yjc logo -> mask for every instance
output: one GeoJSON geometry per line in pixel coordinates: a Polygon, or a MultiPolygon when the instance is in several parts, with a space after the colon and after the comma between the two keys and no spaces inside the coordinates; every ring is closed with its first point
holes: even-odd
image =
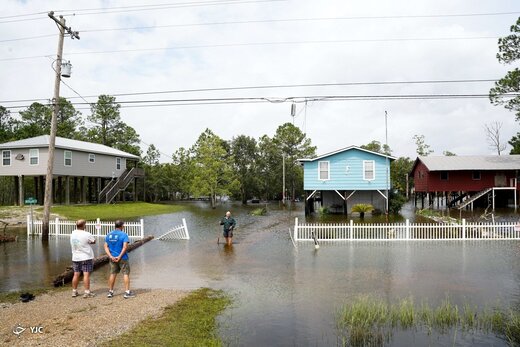
{"type": "MultiPolygon", "coordinates": [[[[13,334],[14,334],[19,338],[22,336],[20,335],[28,329],[26,328],[20,324],[19,324],[13,328],[13,334]]],[[[43,326],[30,326],[29,329],[30,333],[35,334],[43,334],[44,330],[43,326]]]]}

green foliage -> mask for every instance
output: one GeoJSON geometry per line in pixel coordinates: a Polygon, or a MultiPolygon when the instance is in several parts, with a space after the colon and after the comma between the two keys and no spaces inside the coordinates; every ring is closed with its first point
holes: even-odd
{"type": "Polygon", "coordinates": [[[433,307],[424,302],[417,307],[411,297],[398,300],[396,303],[389,303],[385,300],[368,296],[361,296],[352,300],[341,309],[337,318],[337,327],[343,340],[343,345],[355,346],[380,345],[390,342],[394,330],[424,329],[429,334],[433,329],[442,334],[454,329],[468,332],[472,331],[476,333],[493,333],[502,336],[512,345],[518,345],[520,341],[520,313],[511,310],[507,311],[497,309],[478,312],[476,307],[467,303],[461,306],[455,305],[446,297],[437,307],[433,307]]]}
{"type": "Polygon", "coordinates": [[[267,214],[267,209],[264,207],[260,208],[258,208],[254,209],[251,213],[251,215],[258,216],[263,216],[267,214]]]}
{"type": "Polygon", "coordinates": [[[375,208],[370,204],[357,204],[352,207],[352,212],[364,213],[372,211],[375,208]]]}
{"type": "Polygon", "coordinates": [[[446,149],[443,153],[444,156],[456,156],[456,154],[447,150],[446,149]]]}
{"type": "Polygon", "coordinates": [[[255,139],[244,135],[239,135],[231,140],[231,153],[233,157],[233,168],[236,175],[239,191],[242,203],[246,204],[248,198],[250,198],[259,191],[258,187],[259,183],[257,161],[258,163],[259,150],[255,139]]]}
{"type": "Polygon", "coordinates": [[[329,214],[329,209],[327,207],[321,206],[318,208],[318,212],[320,215],[324,215],[329,214]]]}
{"type": "Polygon", "coordinates": [[[392,151],[391,151],[390,147],[386,144],[380,145],[382,144],[378,141],[374,140],[369,143],[365,145],[362,145],[359,147],[373,152],[384,154],[390,156],[392,151]]]}
{"type": "Polygon", "coordinates": [[[18,122],[13,118],[9,110],[2,106],[0,106],[0,143],[11,141],[16,139],[15,134],[18,126],[18,122]]]}
{"type": "Polygon", "coordinates": [[[397,192],[398,193],[390,192],[389,201],[389,213],[397,215],[399,213],[406,201],[406,198],[401,193],[397,192]]]}
{"type": "Polygon", "coordinates": [[[519,132],[511,138],[511,140],[507,142],[512,146],[512,148],[509,154],[520,154],[520,132],[519,132]]]}
{"type": "Polygon", "coordinates": [[[199,137],[192,150],[194,154],[193,178],[191,190],[194,194],[202,196],[209,196],[213,208],[215,208],[217,195],[221,195],[228,194],[227,184],[233,181],[233,175],[232,166],[233,160],[227,150],[227,146],[224,141],[207,128],[199,137]]]}
{"type": "Polygon", "coordinates": [[[216,318],[231,304],[231,299],[224,291],[202,288],[192,292],[185,298],[173,305],[166,308],[162,316],[150,318],[145,320],[132,330],[107,342],[104,346],[194,346],[222,346],[223,344],[218,335],[216,318]]]}
{"type": "Polygon", "coordinates": [[[408,176],[413,167],[414,161],[407,157],[400,157],[391,163],[390,171],[391,181],[394,189],[397,189],[401,194],[406,196],[406,182],[408,177],[409,183],[410,188],[413,184],[413,178],[409,178],[408,176]]]}
{"type": "Polygon", "coordinates": [[[417,147],[416,151],[419,156],[427,156],[435,151],[431,150],[429,145],[425,143],[425,136],[423,135],[414,135],[413,138],[415,141],[417,147]]]}

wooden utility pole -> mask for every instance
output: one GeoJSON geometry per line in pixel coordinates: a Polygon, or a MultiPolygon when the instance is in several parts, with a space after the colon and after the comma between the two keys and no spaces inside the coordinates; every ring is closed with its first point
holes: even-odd
{"type": "Polygon", "coordinates": [[[70,28],[65,26],[65,19],[61,15],[58,20],[52,11],[47,14],[51,19],[55,21],[59,30],[59,38],[55,72],[56,72],[53,101],[53,111],[51,119],[49,142],[49,146],[47,167],[45,183],[44,202],[44,210],[42,230],[42,240],[48,240],[49,234],[49,228],[50,210],[52,203],[52,194],[53,172],[55,145],[57,126],[57,117],[59,110],[59,97],[61,77],[61,72],[63,49],[65,31],[73,38],[79,39],[79,33],[74,31],[70,28]]]}

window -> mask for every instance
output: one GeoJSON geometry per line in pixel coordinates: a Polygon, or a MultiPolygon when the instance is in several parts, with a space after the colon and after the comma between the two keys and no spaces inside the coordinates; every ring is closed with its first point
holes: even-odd
{"type": "Polygon", "coordinates": [[[375,178],[375,163],[372,159],[371,161],[363,161],[363,179],[366,180],[374,180],[375,178]]]}
{"type": "Polygon", "coordinates": [[[72,166],[72,152],[70,151],[64,151],[64,166],[72,166]]]}
{"type": "Polygon", "coordinates": [[[10,166],[11,164],[11,151],[9,150],[5,150],[3,151],[2,152],[2,166],[10,166]]]}
{"type": "Polygon", "coordinates": [[[475,180],[481,180],[481,172],[479,171],[473,171],[472,174],[472,179],[475,180]]]}
{"type": "Polygon", "coordinates": [[[121,170],[121,158],[117,157],[116,158],[116,170],[121,170]]]}
{"type": "Polygon", "coordinates": [[[329,170],[329,161],[320,161],[318,162],[319,170],[319,180],[328,180],[330,179],[329,170]]]}
{"type": "Polygon", "coordinates": [[[89,164],[90,163],[95,163],[95,154],[90,153],[88,157],[89,164]]]}
{"type": "Polygon", "coordinates": [[[447,171],[441,171],[440,174],[440,180],[447,181],[449,176],[447,171]]]}
{"type": "Polygon", "coordinates": [[[30,165],[38,165],[39,163],[39,149],[30,149],[29,151],[30,165]]]}

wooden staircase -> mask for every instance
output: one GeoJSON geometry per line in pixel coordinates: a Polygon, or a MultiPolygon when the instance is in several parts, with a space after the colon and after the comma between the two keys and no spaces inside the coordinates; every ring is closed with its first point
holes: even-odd
{"type": "Polygon", "coordinates": [[[133,180],[134,178],[139,177],[144,177],[144,169],[138,168],[127,168],[119,177],[119,178],[111,180],[103,189],[99,194],[99,203],[111,203],[120,191],[124,191],[133,180]]]}
{"type": "Polygon", "coordinates": [[[468,199],[458,206],[459,211],[460,210],[486,194],[487,194],[493,190],[493,188],[488,188],[484,190],[479,192],[473,196],[468,199]]]}

